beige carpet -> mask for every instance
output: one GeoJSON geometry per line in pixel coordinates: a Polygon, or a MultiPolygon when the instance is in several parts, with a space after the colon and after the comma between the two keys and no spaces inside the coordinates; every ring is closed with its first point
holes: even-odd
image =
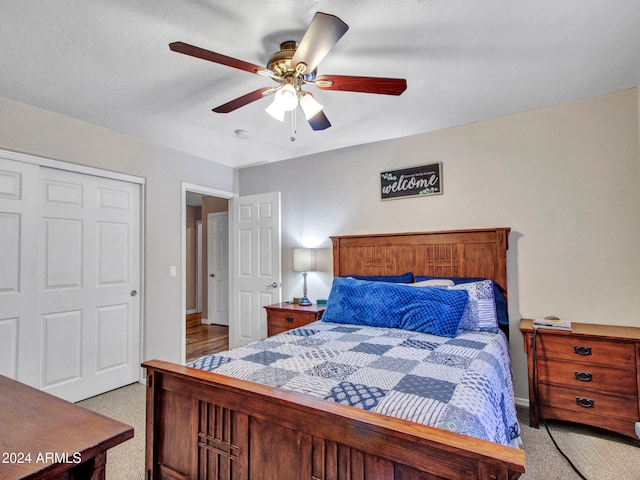
{"type": "Polygon", "coordinates": [[[107,480],[145,480],[145,416],[146,386],[137,383],[79,402],[79,405],[107,416],[121,421],[134,427],[134,437],[127,441],[109,450],[107,454],[107,465],[106,474],[107,480]]]}
{"type": "MultiPolygon", "coordinates": [[[[550,428],[557,442],[588,480],[640,480],[640,440],[636,440],[602,430],[563,422],[549,422],[550,428]]],[[[144,480],[145,388],[142,384],[134,384],[78,403],[87,408],[132,425],[135,430],[134,438],[110,450],[108,454],[107,469],[107,480],[144,480]]],[[[575,480],[580,478],[556,450],[543,427],[538,430],[528,427],[528,408],[517,407],[526,455],[526,473],[520,479],[525,480],[575,480]]]]}

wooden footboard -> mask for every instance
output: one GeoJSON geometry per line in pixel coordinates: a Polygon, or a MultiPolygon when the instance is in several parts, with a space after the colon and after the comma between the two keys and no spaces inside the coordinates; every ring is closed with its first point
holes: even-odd
{"type": "Polygon", "coordinates": [[[181,479],[326,480],[337,479],[360,480],[517,479],[524,471],[524,451],[478,439],[270,387],[154,359],[142,365],[147,368],[147,398],[146,461],[147,479],[181,479]]]}

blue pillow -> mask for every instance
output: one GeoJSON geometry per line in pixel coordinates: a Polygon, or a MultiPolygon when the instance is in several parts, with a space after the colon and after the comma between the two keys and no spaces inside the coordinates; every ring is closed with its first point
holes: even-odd
{"type": "MultiPolygon", "coordinates": [[[[500,285],[492,281],[493,285],[493,291],[496,307],[496,312],[499,326],[508,327],[509,322],[507,302],[503,294],[504,290],[500,285]]],[[[415,276],[415,282],[433,279],[450,279],[456,284],[461,284],[486,280],[485,278],[459,277],[422,276],[415,276]]]]}
{"type": "Polygon", "coordinates": [[[417,288],[413,286],[385,282],[367,281],[350,278],[336,277],[333,281],[326,308],[321,321],[390,328],[397,328],[432,334],[445,337],[454,337],[457,331],[468,300],[468,293],[464,290],[448,290],[440,288],[417,288]]]}
{"type": "Polygon", "coordinates": [[[401,283],[411,283],[414,281],[412,272],[408,272],[402,275],[392,276],[373,276],[351,275],[344,276],[347,277],[361,280],[376,281],[380,282],[401,283]]]}

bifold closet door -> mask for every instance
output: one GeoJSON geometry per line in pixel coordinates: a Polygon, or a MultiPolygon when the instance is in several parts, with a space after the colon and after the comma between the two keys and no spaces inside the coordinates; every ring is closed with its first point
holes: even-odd
{"type": "Polygon", "coordinates": [[[0,181],[0,215],[10,228],[0,233],[1,243],[11,246],[0,254],[12,267],[0,275],[0,337],[10,353],[0,354],[0,372],[70,401],[77,401],[137,381],[140,356],[140,298],[137,294],[140,281],[140,224],[139,185],[123,181],[10,161],[2,160],[0,171],[13,182],[0,181]]]}

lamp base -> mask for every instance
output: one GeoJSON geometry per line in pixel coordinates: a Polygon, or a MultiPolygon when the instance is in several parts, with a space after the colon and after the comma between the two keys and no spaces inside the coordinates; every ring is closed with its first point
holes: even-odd
{"type": "Polygon", "coordinates": [[[312,302],[305,296],[299,300],[299,305],[303,306],[307,306],[312,305],[312,302]]]}

